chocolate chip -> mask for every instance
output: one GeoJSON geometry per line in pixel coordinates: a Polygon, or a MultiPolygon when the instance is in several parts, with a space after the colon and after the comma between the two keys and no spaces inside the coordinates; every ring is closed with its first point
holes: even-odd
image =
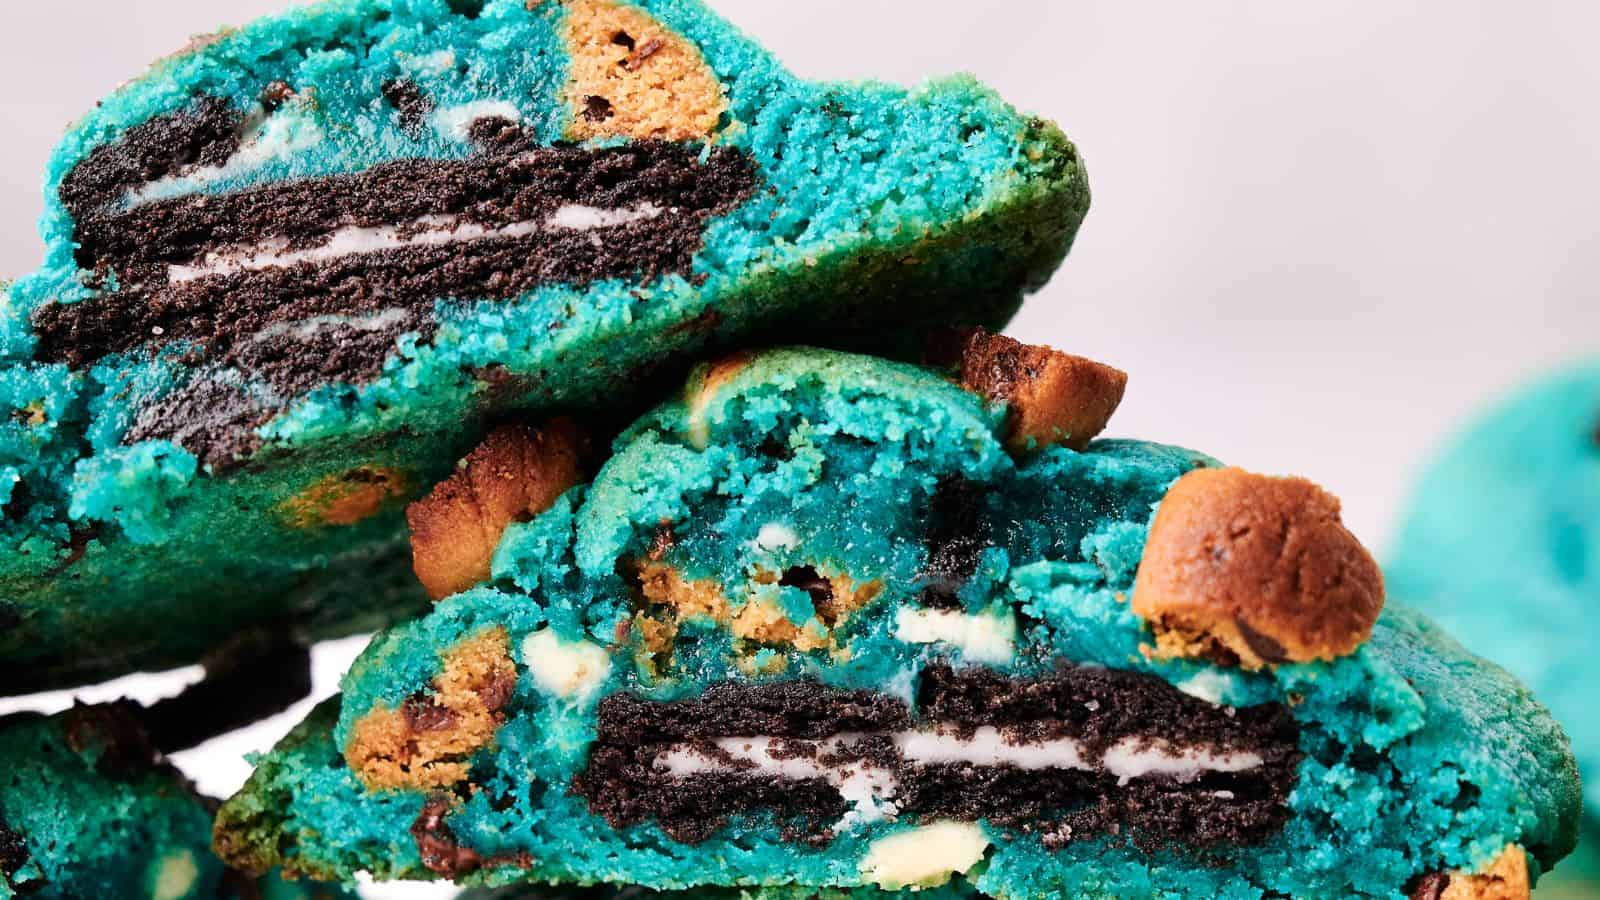
{"type": "Polygon", "coordinates": [[[629,71],[638,71],[649,58],[661,50],[664,46],[663,41],[657,38],[652,38],[632,52],[624,64],[629,71]]]}
{"type": "Polygon", "coordinates": [[[659,562],[664,559],[667,554],[676,544],[676,538],[670,522],[663,522],[658,527],[652,538],[648,556],[650,560],[659,562]]]}
{"type": "Polygon", "coordinates": [[[602,122],[615,116],[611,102],[606,98],[596,95],[591,95],[586,98],[584,114],[587,119],[592,122],[602,122]]]}
{"type": "Polygon", "coordinates": [[[1418,878],[1408,890],[1409,900],[1440,900],[1450,883],[1449,875],[1439,872],[1432,872],[1418,878]]]}
{"type": "Polygon", "coordinates": [[[612,38],[612,44],[624,47],[631,51],[635,48],[636,43],[633,37],[625,31],[617,31],[612,38]]]}
{"type": "Polygon", "coordinates": [[[514,692],[517,680],[515,674],[501,671],[497,671],[486,684],[479,689],[478,694],[488,711],[493,712],[500,710],[507,704],[514,692]]]}
{"type": "Polygon", "coordinates": [[[410,830],[425,867],[436,874],[454,881],[458,876],[472,873],[482,867],[484,860],[480,853],[461,846],[445,819],[453,806],[454,800],[448,797],[435,797],[428,800],[410,830]]]}
{"type": "Polygon", "coordinates": [[[1238,621],[1237,626],[1240,634],[1252,651],[1258,655],[1263,661],[1273,664],[1282,664],[1290,661],[1286,648],[1279,642],[1267,635],[1256,630],[1243,621],[1238,621]]]}
{"type": "Polygon", "coordinates": [[[447,731],[456,725],[458,718],[455,712],[434,702],[432,698],[421,693],[407,699],[403,705],[403,713],[409,727],[415,732],[430,732],[447,731]]]}

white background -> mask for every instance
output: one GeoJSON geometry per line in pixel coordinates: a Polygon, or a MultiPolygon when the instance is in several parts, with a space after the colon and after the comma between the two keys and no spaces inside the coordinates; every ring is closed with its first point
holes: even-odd
{"type": "MultiPolygon", "coordinates": [[[[1309,475],[1344,496],[1349,524],[1377,548],[1386,544],[1408,481],[1432,444],[1483,400],[1555,364],[1600,350],[1600,56],[1598,3],[1407,0],[1399,3],[1085,0],[719,0],[713,2],[808,77],[915,80],[970,69],[1019,105],[1061,121],[1085,153],[1096,201],[1071,261],[1013,326],[1013,333],[1119,365],[1133,374],[1129,397],[1112,432],[1190,445],[1251,469],[1309,475]]],[[[80,0],[0,4],[0,90],[9,138],[0,147],[0,273],[19,274],[36,265],[40,172],[64,126],[117,83],[197,32],[282,7],[280,0],[80,0]]],[[[226,794],[244,778],[243,751],[269,745],[294,719],[290,715],[183,759],[206,790],[226,794]]],[[[319,690],[326,693],[360,643],[345,642],[319,656],[319,690]]],[[[173,678],[140,681],[132,689],[145,697],[172,690],[173,678]]],[[[54,708],[61,697],[28,702],[54,708]]]]}

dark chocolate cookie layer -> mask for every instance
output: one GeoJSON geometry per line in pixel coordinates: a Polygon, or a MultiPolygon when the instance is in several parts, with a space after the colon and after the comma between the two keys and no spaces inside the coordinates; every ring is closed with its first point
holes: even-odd
{"type": "Polygon", "coordinates": [[[574,782],[574,791],[615,828],[653,820],[676,840],[693,844],[708,839],[738,813],[774,813],[791,839],[825,843],[852,808],[840,790],[823,777],[780,777],[726,751],[727,738],[772,739],[772,759],[801,761],[824,768],[864,767],[893,778],[893,801],[902,820],[984,820],[1004,828],[1043,830],[1055,844],[1102,834],[1126,834],[1142,846],[1210,850],[1261,843],[1285,824],[1299,760],[1298,727],[1282,705],[1223,708],[1182,694],[1158,678],[1090,667],[1064,667],[1052,677],[1023,681],[985,670],[939,665],[923,674],[915,716],[902,700],[881,694],[833,689],[812,681],[715,686],[699,699],[663,704],[623,693],[604,700],[598,714],[598,739],[586,769],[574,782]],[[1244,771],[1211,771],[1188,777],[1158,770],[1141,777],[1112,766],[1056,767],[910,759],[893,736],[933,727],[957,739],[971,739],[983,729],[995,729],[1012,748],[1065,740],[1075,742],[1085,760],[1105,760],[1120,747],[1204,748],[1209,753],[1251,753],[1261,763],[1244,771]],[[669,772],[662,760],[686,751],[716,763],[712,771],[685,774],[669,772]]]}
{"type": "Polygon", "coordinates": [[[582,285],[616,277],[649,283],[665,274],[688,275],[708,220],[749,198],[758,183],[753,163],[739,151],[651,141],[613,148],[535,147],[515,129],[497,133],[494,145],[465,160],[402,160],[353,174],[292,181],[233,194],[188,196],[131,206],[122,199],[129,190],[189,162],[210,159],[224,129],[213,103],[201,103],[195,111],[150,122],[81,163],[62,188],[63,198],[78,214],[78,263],[117,289],[83,302],[46,304],[32,316],[41,359],[84,367],[112,354],[175,349],[196,373],[188,385],[145,403],[125,441],[172,440],[218,467],[250,449],[248,432],[292,400],[325,383],[362,383],[380,373],[402,334],[432,335],[434,306],[440,298],[508,299],[552,282],[582,285]]]}

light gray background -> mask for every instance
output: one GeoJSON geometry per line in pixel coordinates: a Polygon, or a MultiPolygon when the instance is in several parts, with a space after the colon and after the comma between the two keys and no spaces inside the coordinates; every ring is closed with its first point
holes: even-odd
{"type": "MultiPolygon", "coordinates": [[[[1013,326],[1013,333],[1117,364],[1133,374],[1129,397],[1113,426],[1114,433],[1192,445],[1256,470],[1307,474],[1343,496],[1351,526],[1376,547],[1385,544],[1406,485],[1429,446],[1483,400],[1548,367],[1600,348],[1600,53],[1600,3],[1409,0],[1400,3],[1075,0],[712,0],[806,76],[914,82],[932,74],[972,70],[1019,105],[1061,121],[1086,154],[1096,203],[1070,262],[1013,326]]],[[[0,77],[10,138],[0,145],[0,273],[23,273],[37,262],[38,181],[47,153],[68,121],[147,61],[179,47],[190,33],[283,7],[281,0],[82,0],[71,3],[6,2],[0,8],[0,77]]],[[[245,776],[241,753],[266,746],[294,720],[290,715],[183,759],[207,790],[226,794],[245,776]]],[[[326,693],[360,644],[348,641],[319,655],[319,690],[326,693]]],[[[174,689],[170,676],[121,686],[148,697],[174,689]]],[[[67,701],[58,696],[28,702],[51,708],[67,701]]]]}

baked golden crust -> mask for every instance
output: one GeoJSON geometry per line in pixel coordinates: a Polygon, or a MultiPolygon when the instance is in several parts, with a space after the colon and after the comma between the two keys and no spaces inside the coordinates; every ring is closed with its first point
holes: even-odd
{"type": "Polygon", "coordinates": [[[581,481],[580,462],[584,440],[581,430],[570,420],[555,420],[539,430],[525,426],[504,426],[495,431],[463,461],[457,472],[408,509],[415,572],[430,596],[437,600],[469,588],[490,578],[492,557],[506,528],[514,522],[526,520],[548,509],[561,495],[581,481]]]}
{"type": "Polygon", "coordinates": [[[1154,656],[1196,658],[1253,669],[1275,664],[1337,659],[1357,650],[1369,637],[1384,603],[1383,578],[1376,561],[1341,522],[1339,500],[1306,479],[1265,477],[1236,469],[1206,469],[1189,473],[1171,486],[1156,515],[1135,585],[1132,607],[1155,631],[1154,656]]]}

